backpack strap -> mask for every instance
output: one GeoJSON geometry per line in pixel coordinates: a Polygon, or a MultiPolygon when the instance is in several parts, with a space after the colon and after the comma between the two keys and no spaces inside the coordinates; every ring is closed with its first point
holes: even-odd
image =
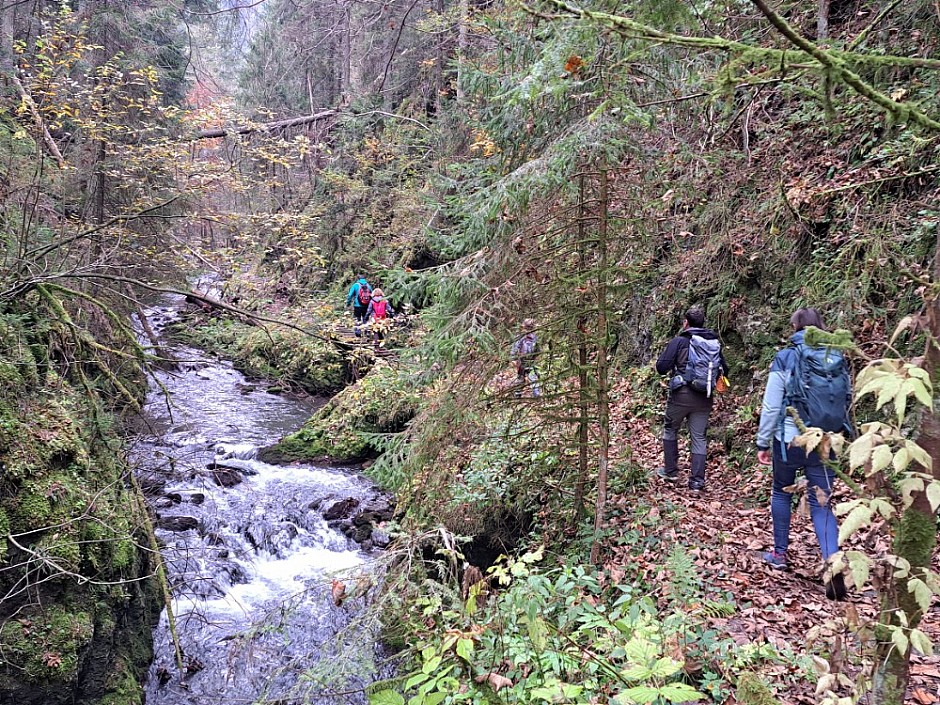
{"type": "Polygon", "coordinates": [[[792,353],[787,356],[788,367],[784,369],[789,375],[784,386],[784,394],[781,408],[779,414],[779,428],[781,447],[781,456],[783,461],[787,462],[787,445],[785,441],[785,426],[787,415],[787,407],[792,404],[792,398],[789,389],[795,378],[799,376],[799,366],[800,346],[803,344],[791,343],[783,350],[788,350],[792,353]]]}

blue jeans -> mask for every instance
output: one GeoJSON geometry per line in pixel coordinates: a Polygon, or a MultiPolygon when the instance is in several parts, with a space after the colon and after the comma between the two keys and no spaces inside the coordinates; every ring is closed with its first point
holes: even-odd
{"type": "Polygon", "coordinates": [[[835,473],[823,464],[817,452],[813,451],[808,456],[803,448],[791,446],[786,449],[787,460],[783,460],[781,441],[775,439],[773,446],[773,486],[771,504],[775,549],[776,553],[785,553],[788,548],[793,496],[782,488],[795,484],[797,471],[802,468],[808,482],[807,491],[811,517],[824,561],[838,551],[838,524],[831,507],[831,495],[835,473]],[[820,489],[825,500],[821,505],[815,488],[820,489]]]}

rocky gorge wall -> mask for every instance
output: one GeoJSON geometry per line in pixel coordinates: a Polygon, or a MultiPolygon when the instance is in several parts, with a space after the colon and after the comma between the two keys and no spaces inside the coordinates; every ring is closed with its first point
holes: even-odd
{"type": "MultiPolygon", "coordinates": [[[[110,390],[76,345],[67,328],[34,306],[0,312],[0,595],[0,705],[132,705],[143,702],[139,682],[152,656],[151,631],[162,604],[148,543],[149,521],[128,474],[112,410],[103,403],[110,390]]],[[[141,391],[144,379],[132,365],[114,373],[126,390],[141,391]]]]}

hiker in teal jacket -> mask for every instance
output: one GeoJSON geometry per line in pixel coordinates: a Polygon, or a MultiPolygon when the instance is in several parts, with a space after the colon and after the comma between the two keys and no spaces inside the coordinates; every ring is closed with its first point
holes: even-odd
{"type": "Polygon", "coordinates": [[[354,317],[357,323],[365,323],[370,302],[372,290],[364,275],[360,274],[355,282],[351,285],[346,298],[346,307],[352,304],[353,308],[354,317]]]}

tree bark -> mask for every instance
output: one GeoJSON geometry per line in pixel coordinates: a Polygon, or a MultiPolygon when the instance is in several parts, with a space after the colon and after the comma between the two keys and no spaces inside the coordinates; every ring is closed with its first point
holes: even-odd
{"type": "Polygon", "coordinates": [[[55,160],[60,169],[65,167],[65,161],[56,143],[50,134],[40,113],[32,97],[26,89],[14,71],[11,75],[12,81],[17,88],[21,98],[28,108],[35,125],[40,134],[41,141],[45,145],[48,152],[55,160]]]}
{"type": "Polygon", "coordinates": [[[816,38],[818,42],[828,38],[828,25],[830,5],[830,0],[818,0],[817,25],[817,29],[816,38]]]}
{"type": "Polygon", "coordinates": [[[237,134],[250,134],[256,132],[269,132],[281,129],[317,122],[336,115],[337,111],[333,109],[329,109],[310,115],[254,125],[247,125],[208,129],[200,131],[194,139],[208,139],[219,138],[237,134]]]}
{"type": "Polygon", "coordinates": [[[605,164],[600,169],[599,199],[600,203],[597,244],[598,252],[597,281],[597,333],[596,356],[598,423],[598,473],[594,533],[590,559],[593,564],[598,564],[600,556],[601,532],[605,521],[610,437],[607,357],[608,353],[607,289],[606,282],[608,259],[608,174],[605,164]]]}
{"type": "MultiPolygon", "coordinates": [[[[589,392],[587,322],[587,318],[583,315],[578,318],[578,377],[579,383],[578,392],[579,410],[578,433],[578,446],[579,462],[578,475],[575,486],[573,523],[579,522],[585,513],[584,499],[589,469],[589,392]]],[[[584,186],[584,173],[579,176],[578,229],[578,253],[579,271],[583,277],[587,266],[587,257],[585,237],[584,186]]],[[[587,302],[582,300],[582,305],[587,302]]]]}
{"type": "Polygon", "coordinates": [[[340,9],[341,17],[340,40],[340,103],[347,106],[352,98],[352,60],[351,37],[351,12],[349,4],[343,4],[340,9]]]}
{"type": "Polygon", "coordinates": [[[463,86],[465,78],[466,55],[468,44],[469,0],[459,0],[458,7],[458,37],[457,60],[456,99],[458,105],[463,105],[466,100],[465,90],[463,86]]]}

